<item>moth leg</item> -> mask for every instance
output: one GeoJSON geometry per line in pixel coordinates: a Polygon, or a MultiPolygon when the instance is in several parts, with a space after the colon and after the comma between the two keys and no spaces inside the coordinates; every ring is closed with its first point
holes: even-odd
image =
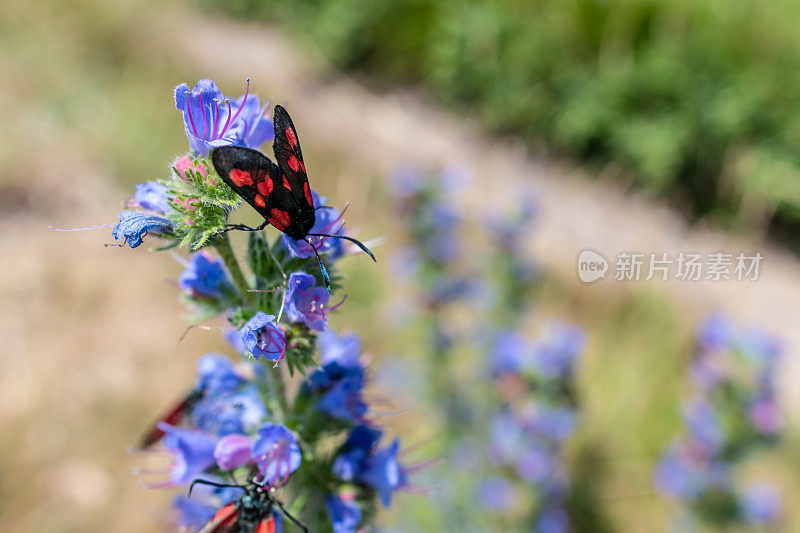
{"type": "Polygon", "coordinates": [[[250,231],[261,231],[267,226],[268,222],[266,218],[259,227],[254,228],[241,224],[230,224],[226,226],[222,233],[233,230],[250,231]]]}

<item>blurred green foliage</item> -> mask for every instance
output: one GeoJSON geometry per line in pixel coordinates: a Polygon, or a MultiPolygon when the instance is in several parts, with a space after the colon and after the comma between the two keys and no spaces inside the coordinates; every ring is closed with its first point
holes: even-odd
{"type": "Polygon", "coordinates": [[[668,195],[692,219],[707,215],[721,222],[751,228],[772,221],[793,226],[800,223],[800,59],[800,35],[796,30],[800,4],[787,0],[692,0],[474,0],[296,0],[292,2],[264,2],[260,0],[200,0],[242,17],[275,19],[288,30],[311,39],[338,67],[369,72],[381,85],[421,84],[444,102],[479,118],[490,130],[522,136],[534,146],[543,139],[551,150],[600,166],[610,162],[649,192],[668,195]]]}

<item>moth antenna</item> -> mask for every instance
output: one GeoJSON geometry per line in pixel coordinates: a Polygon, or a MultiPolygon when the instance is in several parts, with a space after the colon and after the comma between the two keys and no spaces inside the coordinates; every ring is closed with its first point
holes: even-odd
{"type": "Polygon", "coordinates": [[[311,239],[306,237],[306,241],[312,248],[315,254],[319,264],[325,283],[327,291],[331,294],[331,287],[330,278],[326,268],[319,254],[317,249],[314,245],[311,239]]]}
{"type": "Polygon", "coordinates": [[[192,490],[196,484],[200,484],[212,486],[220,488],[239,488],[246,491],[246,487],[236,484],[226,484],[218,483],[202,479],[196,479],[191,483],[189,488],[187,497],[191,497],[192,490]]]}
{"type": "Polygon", "coordinates": [[[272,501],[280,508],[280,509],[283,514],[298,527],[306,533],[309,531],[307,527],[287,511],[281,502],[276,499],[272,501]]]}
{"type": "Polygon", "coordinates": [[[335,235],[320,233],[310,233],[306,235],[313,236],[336,238],[346,240],[355,244],[363,251],[371,257],[374,262],[378,262],[377,261],[373,253],[360,241],[351,237],[346,236],[342,235],[335,235]]]}

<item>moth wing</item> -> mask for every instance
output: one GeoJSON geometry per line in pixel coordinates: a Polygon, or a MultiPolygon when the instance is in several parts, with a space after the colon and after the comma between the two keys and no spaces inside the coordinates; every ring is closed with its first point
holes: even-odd
{"type": "Polygon", "coordinates": [[[274,194],[274,189],[280,185],[280,169],[267,156],[257,150],[240,146],[222,146],[214,149],[211,154],[212,163],[221,179],[226,183],[240,196],[265,218],[269,218],[271,198],[274,194]]]}
{"type": "Polygon", "coordinates": [[[230,502],[218,510],[213,517],[200,528],[196,533],[235,533],[238,528],[237,522],[239,512],[234,502],[230,502]]]}
{"type": "Polygon", "coordinates": [[[305,210],[313,210],[313,202],[304,161],[298,135],[292,120],[285,108],[276,104],[273,115],[274,135],[273,151],[282,174],[280,183],[287,189],[298,206],[305,210]]]}

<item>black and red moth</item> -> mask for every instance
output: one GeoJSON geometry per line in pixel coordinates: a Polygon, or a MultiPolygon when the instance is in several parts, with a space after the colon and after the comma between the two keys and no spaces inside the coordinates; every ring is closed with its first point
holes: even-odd
{"type": "Polygon", "coordinates": [[[275,499],[271,493],[272,489],[255,484],[245,485],[230,485],[217,483],[205,480],[195,480],[190,487],[189,494],[196,483],[218,487],[233,487],[242,489],[244,493],[234,500],[226,504],[217,511],[214,516],[199,529],[197,533],[275,533],[276,529],[273,506],[278,507],[283,514],[293,523],[304,532],[308,533],[307,527],[299,521],[286,510],[282,503],[275,499]]]}
{"type": "Polygon", "coordinates": [[[374,256],[369,249],[358,240],[345,236],[311,232],[315,222],[315,209],[297,132],[292,120],[284,107],[276,105],[273,112],[274,138],[273,150],[277,164],[273,163],[267,156],[257,150],[240,146],[226,146],[215,148],[211,153],[211,160],[218,174],[232,189],[255,209],[265,220],[258,228],[252,228],[241,225],[231,225],[226,229],[238,229],[248,231],[259,231],[269,224],[295,240],[306,240],[315,252],[328,289],[330,290],[329,276],[316,248],[309,237],[328,237],[344,239],[356,244],[374,260],[374,256]]]}

